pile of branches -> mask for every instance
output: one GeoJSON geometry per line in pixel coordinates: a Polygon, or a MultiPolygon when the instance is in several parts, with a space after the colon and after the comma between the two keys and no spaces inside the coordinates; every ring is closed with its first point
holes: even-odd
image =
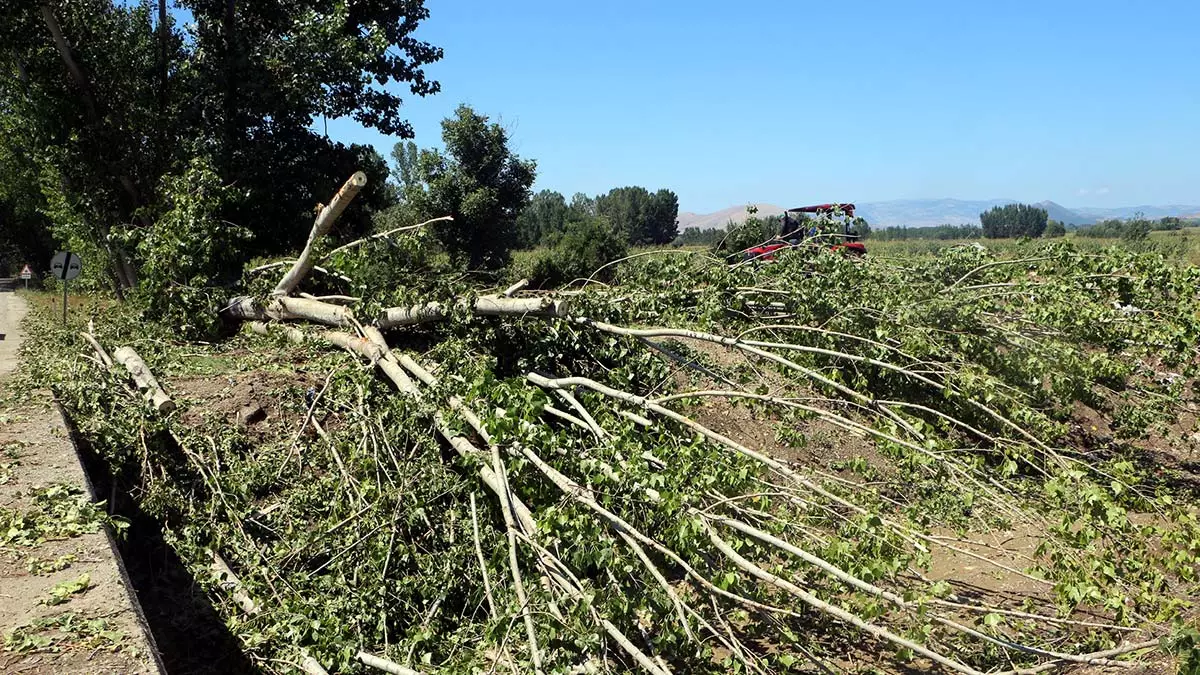
{"type": "MultiPolygon", "coordinates": [[[[582,280],[559,292],[475,291],[463,283],[395,288],[355,285],[353,258],[421,231],[388,232],[324,252],[324,235],[364,180],[359,173],[324,207],[304,249],[269,293],[232,298],[222,316],[249,325],[248,339],[298,351],[325,375],[322,387],[296,400],[305,422],[289,442],[254,448],[237,430],[183,429],[162,404],[161,385],[135,379],[159,404],[145,415],[168,432],[184,460],[142,472],[178,498],[169,517],[177,549],[198,569],[215,570],[213,592],[249,653],[267,669],[346,673],[365,666],[392,672],[824,672],[889,663],[964,673],[1034,673],[1077,664],[1122,667],[1162,657],[1159,648],[1185,633],[1200,555],[1195,496],[1145,460],[1133,441],[1194,411],[1199,273],[1121,251],[1084,255],[1060,243],[1005,261],[976,246],[902,264],[801,249],[733,267],[704,255],[663,251],[622,262],[619,285],[582,280]],[[982,566],[1022,593],[975,593],[929,577],[935,558],[982,566]],[[820,438],[870,451],[875,463],[836,467],[784,460],[777,448],[804,449],[820,438]],[[1070,423],[1078,402],[1110,412],[1116,437],[1089,446],[1070,423]],[[717,402],[756,418],[772,439],[723,427],[707,413],[717,402]],[[1006,551],[995,531],[1034,533],[1036,551],[1006,551]],[[308,280],[318,261],[326,265],[320,281],[308,280]]],[[[100,338],[88,335],[100,364],[108,368],[100,338]]]]}

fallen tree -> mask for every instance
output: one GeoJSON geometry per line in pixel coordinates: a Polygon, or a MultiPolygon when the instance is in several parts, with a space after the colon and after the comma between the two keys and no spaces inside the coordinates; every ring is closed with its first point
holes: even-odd
{"type": "MultiPolygon", "coordinates": [[[[303,419],[287,443],[252,448],[216,429],[173,428],[192,471],[148,472],[164,488],[191,493],[183,553],[221,550],[229,621],[268,627],[269,637],[248,647],[266,664],[277,655],[306,654],[305,668],[341,672],[362,663],[394,672],[454,671],[586,672],[598,666],[647,672],[789,672],[857,660],[966,673],[1039,672],[1075,663],[1119,668],[1146,660],[1186,617],[1200,551],[1194,500],[1120,454],[1097,456],[1070,428],[1071,406],[1106,399],[1123,434],[1186,413],[1197,364],[1196,272],[1118,251],[1094,257],[1061,246],[1004,265],[973,248],[907,264],[797,251],[768,265],[728,267],[688,256],[644,256],[624,263],[619,285],[588,284],[565,295],[460,286],[458,295],[420,298],[419,290],[372,288],[234,298],[222,315],[250,323],[253,341],[272,336],[325,382],[295,394],[303,419]],[[1020,592],[969,591],[951,570],[970,562],[1020,592]],[[365,325],[353,311],[390,306],[365,325]],[[1154,317],[1122,311],[1154,299],[1154,317]],[[322,631],[284,629],[314,620],[322,631]],[[1004,537],[1035,540],[1019,549],[1004,537]]],[[[289,271],[288,293],[299,293],[307,277],[289,271]]],[[[323,247],[316,227],[300,260],[323,247]]]]}

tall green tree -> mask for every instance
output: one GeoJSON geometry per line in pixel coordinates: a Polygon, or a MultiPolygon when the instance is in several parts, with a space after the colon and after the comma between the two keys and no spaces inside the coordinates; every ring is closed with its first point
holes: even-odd
{"type": "Polygon", "coordinates": [[[651,194],[646,188],[638,186],[615,188],[595,200],[596,213],[607,218],[618,231],[623,233],[629,243],[636,245],[670,243],[677,235],[678,199],[672,191],[663,189],[651,194]]]}
{"type": "Polygon", "coordinates": [[[433,149],[421,150],[417,170],[418,181],[405,189],[405,199],[416,212],[425,217],[452,216],[454,221],[438,223],[436,229],[439,239],[454,260],[473,269],[497,269],[508,262],[510,251],[517,245],[517,218],[530,201],[530,189],[536,174],[536,162],[523,160],[509,149],[507,131],[465,105],[459,105],[453,117],[443,120],[442,128],[445,153],[433,149]]]}
{"type": "Polygon", "coordinates": [[[1010,204],[994,207],[980,214],[983,237],[988,238],[1041,237],[1046,228],[1048,221],[1048,212],[1044,209],[1024,204],[1010,204]]]}
{"type": "Polygon", "coordinates": [[[519,248],[531,248],[548,243],[550,239],[562,234],[565,230],[571,211],[563,194],[550,190],[543,190],[532,197],[528,206],[520,212],[517,223],[517,244],[519,248]]]}
{"type": "Polygon", "coordinates": [[[393,167],[392,175],[400,186],[401,192],[416,181],[416,173],[419,156],[419,150],[415,142],[411,140],[405,140],[396,143],[391,152],[393,167]]]}
{"type": "Polygon", "coordinates": [[[37,158],[31,172],[42,186],[57,240],[94,249],[94,256],[106,260],[118,289],[136,285],[140,233],[173,205],[158,197],[167,179],[182,177],[192,159],[204,156],[223,184],[237,186],[217,208],[217,219],[247,228],[255,237],[243,253],[274,253],[294,247],[306,237],[305,219],[357,168],[367,171],[372,181],[339,222],[339,235],[352,236],[368,228],[371,214],[395,199],[386,186],[387,164],[367,147],[337,144],[314,130],[323,117],[350,117],[382,132],[410,138],[412,130],[401,114],[402,95],[384,85],[398,81],[419,97],[437,92],[440,86],[426,77],[422,67],[441,58],[441,50],[412,36],[428,13],[422,0],[278,0],[258,2],[231,0],[178,0],[175,6],[188,10],[195,20],[185,27],[174,25],[162,6],[156,18],[149,5],[113,0],[20,0],[0,4],[0,60],[0,115],[14,132],[0,138],[13,154],[37,158]]]}

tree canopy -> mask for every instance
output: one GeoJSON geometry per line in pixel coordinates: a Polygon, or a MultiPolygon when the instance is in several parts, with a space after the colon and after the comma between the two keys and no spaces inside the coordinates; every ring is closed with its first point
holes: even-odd
{"type": "Polygon", "coordinates": [[[597,197],[595,202],[597,214],[607,218],[618,231],[623,233],[631,244],[637,245],[670,243],[678,234],[677,222],[678,208],[678,199],[674,192],[663,188],[653,193],[640,186],[613,188],[607,194],[597,197]]]}
{"type": "Polygon", "coordinates": [[[355,170],[366,171],[372,181],[338,223],[343,237],[367,230],[371,212],[386,207],[394,197],[387,188],[384,159],[367,146],[341,145],[313,130],[319,118],[348,117],[384,133],[409,137],[413,129],[402,117],[402,96],[383,86],[397,81],[418,97],[438,92],[439,84],[426,77],[423,67],[441,58],[441,50],[412,36],[428,13],[422,0],[359,0],[349,3],[297,0],[258,2],[179,0],[174,4],[194,17],[186,26],[176,24],[161,1],[155,14],[150,3],[134,4],[112,0],[74,0],[70,2],[11,2],[0,9],[0,41],[5,47],[0,85],[0,174],[2,198],[10,201],[14,192],[47,218],[40,222],[9,202],[0,212],[16,211],[26,225],[52,229],[51,237],[103,261],[117,289],[135,287],[141,261],[137,252],[147,226],[179,204],[162,198],[168,182],[184,175],[194,159],[203,157],[221,184],[235,186],[216,207],[215,220],[246,228],[253,238],[237,251],[245,255],[275,253],[294,247],[305,237],[301,222],[355,170]]]}
{"type": "Polygon", "coordinates": [[[523,248],[554,244],[565,231],[570,221],[587,216],[601,216],[630,245],[669,244],[678,236],[678,199],[673,191],[664,188],[652,193],[644,187],[632,186],[611,189],[608,193],[594,197],[577,192],[568,203],[562,194],[547,189],[535,195],[529,206],[521,215],[519,222],[519,245],[523,248]]]}
{"type": "Polygon", "coordinates": [[[983,237],[988,238],[1041,237],[1047,226],[1048,212],[1044,209],[1024,204],[1010,204],[994,207],[980,214],[983,237]]]}
{"type": "Polygon", "coordinates": [[[517,217],[530,201],[530,189],[536,174],[536,162],[521,159],[509,150],[507,131],[465,105],[459,105],[454,116],[443,121],[442,125],[445,153],[434,149],[420,150],[416,171],[416,181],[405,187],[404,197],[410,208],[428,218],[450,215],[454,221],[437,223],[437,233],[444,247],[457,262],[465,262],[471,269],[494,269],[504,265],[518,240],[517,217]]]}

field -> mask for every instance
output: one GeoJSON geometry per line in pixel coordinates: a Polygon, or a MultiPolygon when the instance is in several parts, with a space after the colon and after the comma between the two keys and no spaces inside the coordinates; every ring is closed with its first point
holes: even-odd
{"type": "Polygon", "coordinates": [[[181,563],[183,578],[159,582],[175,607],[192,607],[155,631],[169,663],[191,672],[361,672],[370,665],[434,672],[1016,672],[1132,666],[1159,673],[1200,667],[1196,625],[1200,554],[1200,436],[1194,380],[1200,361],[1195,237],[1172,233],[1130,246],[1080,239],[964,246],[946,242],[880,242],[862,259],[800,249],[767,264],[727,265],[699,250],[648,250],[557,291],[529,291],[411,272],[387,255],[412,256],[412,246],[376,241],[331,257],[325,265],[355,281],[325,275],[304,278],[299,287],[328,301],[267,296],[273,281],[247,275],[248,297],[227,302],[225,337],[198,343],[103,298],[85,299],[66,328],[58,325],[51,294],[35,296],[22,378],[50,382],[142,527],[181,563]],[[123,366],[105,361],[120,346],[134,347],[176,407],[147,405],[123,366]]]}
{"type": "MultiPolygon", "coordinates": [[[[1068,235],[1065,239],[1081,250],[1096,251],[1117,247],[1141,252],[1162,254],[1169,261],[1194,265],[1200,264],[1200,229],[1188,228],[1179,230],[1151,232],[1145,241],[1135,242],[1125,242],[1119,239],[1097,238],[1068,235]]],[[[999,255],[1010,255],[1019,248],[1018,240],[931,240],[911,239],[902,241],[869,241],[870,250],[876,255],[887,256],[919,254],[932,254],[944,249],[977,241],[985,244],[999,255]]]]}

